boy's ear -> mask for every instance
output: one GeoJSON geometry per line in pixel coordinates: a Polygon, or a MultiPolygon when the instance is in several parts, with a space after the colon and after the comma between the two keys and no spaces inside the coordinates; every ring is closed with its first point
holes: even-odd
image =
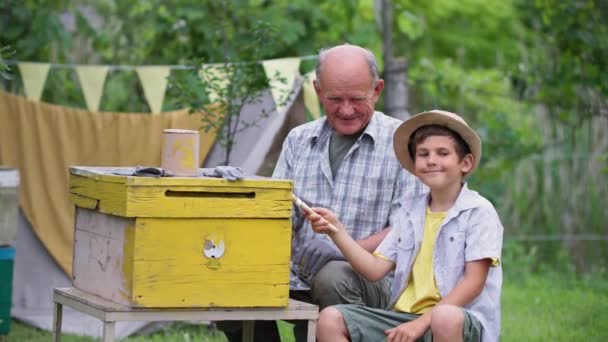
{"type": "Polygon", "coordinates": [[[463,174],[467,173],[472,169],[474,160],[473,156],[470,152],[469,154],[465,155],[462,160],[461,163],[461,171],[463,174]]]}

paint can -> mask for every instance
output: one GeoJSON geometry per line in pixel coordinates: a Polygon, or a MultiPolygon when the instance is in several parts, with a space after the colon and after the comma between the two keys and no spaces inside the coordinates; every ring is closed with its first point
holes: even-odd
{"type": "Polygon", "coordinates": [[[163,134],[163,141],[161,167],[170,172],[175,176],[185,176],[187,177],[196,176],[199,164],[200,133],[194,130],[174,129],[164,129],[163,134]]]}

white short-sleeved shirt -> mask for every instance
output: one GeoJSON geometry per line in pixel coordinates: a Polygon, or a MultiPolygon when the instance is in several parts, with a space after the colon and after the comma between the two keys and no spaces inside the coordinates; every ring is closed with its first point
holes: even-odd
{"type": "MultiPolygon", "coordinates": [[[[433,253],[433,265],[436,283],[442,297],[446,297],[464,276],[466,262],[488,258],[500,261],[502,246],[503,228],[495,208],[489,201],[474,191],[469,190],[465,183],[453,207],[448,211],[437,236],[433,253]]],[[[424,231],[425,210],[428,204],[428,193],[408,198],[401,210],[396,211],[391,217],[390,224],[393,228],[375,252],[396,264],[391,293],[391,307],[395,303],[407,285],[413,263],[421,245],[424,231]]],[[[498,341],[500,333],[500,299],[502,283],[502,269],[500,263],[490,268],[484,289],[480,295],[466,307],[483,325],[483,341],[498,341]]]]}

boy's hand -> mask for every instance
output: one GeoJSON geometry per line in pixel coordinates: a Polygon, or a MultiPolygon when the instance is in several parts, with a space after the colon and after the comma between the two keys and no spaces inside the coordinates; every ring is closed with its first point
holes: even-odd
{"type": "Polygon", "coordinates": [[[416,319],[406,323],[401,324],[394,328],[385,331],[386,339],[387,342],[397,342],[403,341],[407,342],[412,341],[416,341],[420,338],[424,336],[429,327],[424,321],[420,319],[416,319]]]}
{"type": "Polygon", "coordinates": [[[339,231],[344,229],[333,212],[325,208],[315,207],[312,212],[304,211],[305,216],[311,223],[312,229],[317,233],[329,234],[330,233],[337,233],[329,226],[332,225],[339,231]]]}

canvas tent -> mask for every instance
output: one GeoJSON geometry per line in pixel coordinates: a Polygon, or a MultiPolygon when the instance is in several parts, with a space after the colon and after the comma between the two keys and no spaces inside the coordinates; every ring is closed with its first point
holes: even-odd
{"type": "MultiPolygon", "coordinates": [[[[22,97],[0,92],[0,164],[18,167],[21,173],[20,206],[13,287],[12,315],[16,319],[44,329],[52,329],[52,288],[70,286],[71,242],[73,208],[67,194],[67,167],[73,165],[102,166],[128,166],[143,165],[156,166],[160,164],[162,128],[180,128],[199,129],[200,119],[184,111],[147,115],[120,113],[101,113],[75,109],[28,100],[22,97]]],[[[303,80],[299,78],[294,82],[292,96],[285,107],[273,112],[259,123],[236,136],[230,164],[241,167],[247,174],[270,175],[284,138],[289,129],[306,121],[306,112],[302,91],[303,80]]],[[[64,332],[86,335],[100,336],[102,327],[99,321],[68,309],[64,314],[64,332]]],[[[223,148],[214,142],[214,136],[201,135],[201,159],[206,167],[214,167],[224,162],[223,148]]],[[[251,119],[260,113],[262,108],[273,108],[273,97],[270,91],[265,91],[261,102],[245,106],[242,113],[244,120],[251,119]]],[[[116,325],[116,337],[126,336],[142,328],[143,322],[123,322],[116,325]]]]}

